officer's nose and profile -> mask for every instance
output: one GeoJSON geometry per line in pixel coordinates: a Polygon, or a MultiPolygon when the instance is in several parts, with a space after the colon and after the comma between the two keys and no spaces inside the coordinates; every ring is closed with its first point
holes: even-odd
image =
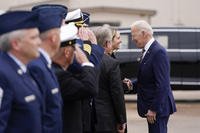
{"type": "Polygon", "coordinates": [[[41,42],[39,36],[39,32],[37,28],[37,16],[35,13],[28,11],[14,11],[10,12],[4,13],[0,16],[0,46],[1,50],[0,61],[1,66],[0,69],[0,132],[19,133],[42,133],[42,121],[41,117],[42,109],[41,95],[37,86],[31,77],[27,72],[26,65],[33,59],[37,58],[39,55],[38,48],[41,42]]]}

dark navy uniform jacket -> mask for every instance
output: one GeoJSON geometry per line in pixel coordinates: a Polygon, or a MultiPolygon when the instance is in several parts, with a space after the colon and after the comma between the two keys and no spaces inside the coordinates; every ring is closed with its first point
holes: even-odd
{"type": "Polygon", "coordinates": [[[30,72],[39,85],[43,98],[45,105],[45,109],[43,117],[44,125],[44,133],[61,133],[62,131],[62,101],[58,83],[57,80],[57,79],[54,73],[48,64],[44,56],[41,54],[39,58],[31,62],[28,66],[30,72]]]}
{"type": "Polygon", "coordinates": [[[38,90],[37,86],[32,80],[28,74],[23,72],[22,70],[16,63],[7,53],[1,52],[0,59],[0,133],[42,133],[42,122],[41,118],[42,110],[42,104],[41,95],[39,91],[38,90]]]}
{"type": "MultiPolygon", "coordinates": [[[[90,112],[90,110],[86,110],[89,112],[83,113],[82,110],[83,106],[82,102],[83,100],[97,95],[98,90],[97,85],[97,80],[96,73],[94,68],[89,66],[85,66],[82,68],[82,72],[80,73],[78,77],[74,74],[68,71],[63,70],[61,66],[53,62],[53,66],[57,77],[58,77],[58,81],[60,85],[61,92],[64,104],[63,111],[63,133],[83,133],[84,123],[83,118],[88,114],[85,114],[90,112]]],[[[90,125],[89,121],[86,125],[90,125]]]]}

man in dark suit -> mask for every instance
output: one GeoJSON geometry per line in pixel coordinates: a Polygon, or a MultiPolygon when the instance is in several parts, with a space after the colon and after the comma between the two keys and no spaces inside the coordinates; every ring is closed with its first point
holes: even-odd
{"type": "MultiPolygon", "coordinates": [[[[89,61],[84,53],[78,46],[74,40],[67,41],[63,40],[62,40],[61,47],[53,59],[53,66],[60,86],[62,98],[64,103],[63,112],[63,133],[83,133],[83,118],[85,114],[82,111],[83,106],[82,102],[84,99],[93,97],[97,95],[97,83],[95,70],[94,65],[90,62],[89,61]],[[78,76],[67,70],[69,66],[73,62],[74,56],[79,64],[81,65],[82,69],[78,76]]],[[[65,39],[66,35],[64,34],[61,38],[65,39]]],[[[86,124],[90,125],[90,122],[86,124]]],[[[62,31],[61,29],[61,33],[62,35],[62,31]]],[[[64,27],[61,28],[64,29],[64,27]]],[[[66,31],[68,30],[67,28],[66,31]]]]}
{"type": "Polygon", "coordinates": [[[109,54],[112,50],[112,35],[111,30],[107,27],[97,27],[94,31],[95,34],[97,38],[97,43],[102,46],[105,50],[105,54],[103,56],[100,66],[99,87],[99,92],[96,98],[95,97],[96,105],[97,120],[96,131],[98,133],[115,133],[117,132],[124,133],[126,124],[126,114],[124,96],[121,79],[119,66],[119,62],[115,59],[110,56],[109,54]]]}
{"type": "Polygon", "coordinates": [[[0,46],[1,50],[0,61],[0,120],[0,133],[42,133],[42,118],[41,120],[43,106],[42,97],[38,87],[34,81],[28,73],[26,65],[32,60],[39,57],[39,53],[38,49],[41,42],[39,36],[39,32],[37,28],[37,14],[27,11],[13,11],[0,15],[0,46]]]}
{"type": "Polygon", "coordinates": [[[43,100],[45,105],[43,117],[43,132],[46,133],[62,133],[62,100],[60,92],[59,85],[57,81],[57,79],[52,69],[51,65],[52,61],[51,59],[55,54],[58,50],[60,45],[60,28],[63,22],[63,20],[67,13],[67,8],[61,5],[39,5],[35,7],[33,7],[32,12],[36,12],[38,15],[38,26],[40,33],[40,37],[42,41],[42,43],[39,50],[40,52],[40,57],[37,59],[32,61],[28,66],[29,69],[31,74],[37,82],[39,84],[40,90],[43,96],[43,100]]]}
{"type": "Polygon", "coordinates": [[[141,56],[140,61],[137,79],[131,83],[130,80],[126,79],[123,81],[128,83],[129,87],[133,86],[134,90],[137,94],[137,102],[138,112],[141,117],[146,117],[148,124],[149,133],[167,133],[167,125],[169,118],[170,114],[174,113],[176,110],[174,99],[171,89],[170,84],[170,66],[168,57],[166,51],[153,37],[153,31],[150,25],[145,21],[136,21],[131,27],[132,38],[138,48],[142,48],[143,52],[141,56]]]}

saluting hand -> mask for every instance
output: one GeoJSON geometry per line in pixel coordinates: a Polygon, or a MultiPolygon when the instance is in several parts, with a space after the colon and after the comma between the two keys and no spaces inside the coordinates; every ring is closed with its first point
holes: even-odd
{"type": "Polygon", "coordinates": [[[76,45],[75,48],[75,55],[77,62],[81,64],[86,62],[90,62],[89,61],[84,52],[76,45]]]}
{"type": "Polygon", "coordinates": [[[78,37],[79,35],[80,39],[84,41],[89,40],[88,29],[87,31],[86,27],[80,27],[78,33],[78,37]]]}
{"type": "Polygon", "coordinates": [[[91,31],[88,27],[87,30],[87,32],[89,37],[89,41],[93,44],[97,44],[97,40],[95,35],[92,30],[91,31]]]}

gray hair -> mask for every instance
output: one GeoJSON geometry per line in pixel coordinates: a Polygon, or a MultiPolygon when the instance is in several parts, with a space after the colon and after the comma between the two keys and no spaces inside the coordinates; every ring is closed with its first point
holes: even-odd
{"type": "Polygon", "coordinates": [[[53,36],[51,35],[56,33],[55,30],[60,30],[60,28],[53,28],[51,29],[50,29],[44,32],[40,33],[40,38],[42,41],[46,39],[50,36],[53,36]]]}
{"type": "Polygon", "coordinates": [[[101,26],[93,28],[92,29],[97,39],[97,40],[98,45],[102,45],[100,46],[104,47],[107,41],[112,41],[112,32],[110,28],[104,26],[101,26]]]}
{"type": "Polygon", "coordinates": [[[0,36],[0,48],[1,50],[6,52],[10,50],[12,48],[11,44],[11,40],[14,39],[18,39],[22,37],[23,37],[24,33],[24,30],[17,30],[15,31],[14,31],[4,34],[0,36]]]}
{"type": "Polygon", "coordinates": [[[146,21],[142,20],[139,20],[135,22],[131,25],[131,28],[137,28],[138,30],[147,32],[149,35],[153,36],[153,30],[151,26],[150,27],[150,23],[149,25],[146,21]]]}

